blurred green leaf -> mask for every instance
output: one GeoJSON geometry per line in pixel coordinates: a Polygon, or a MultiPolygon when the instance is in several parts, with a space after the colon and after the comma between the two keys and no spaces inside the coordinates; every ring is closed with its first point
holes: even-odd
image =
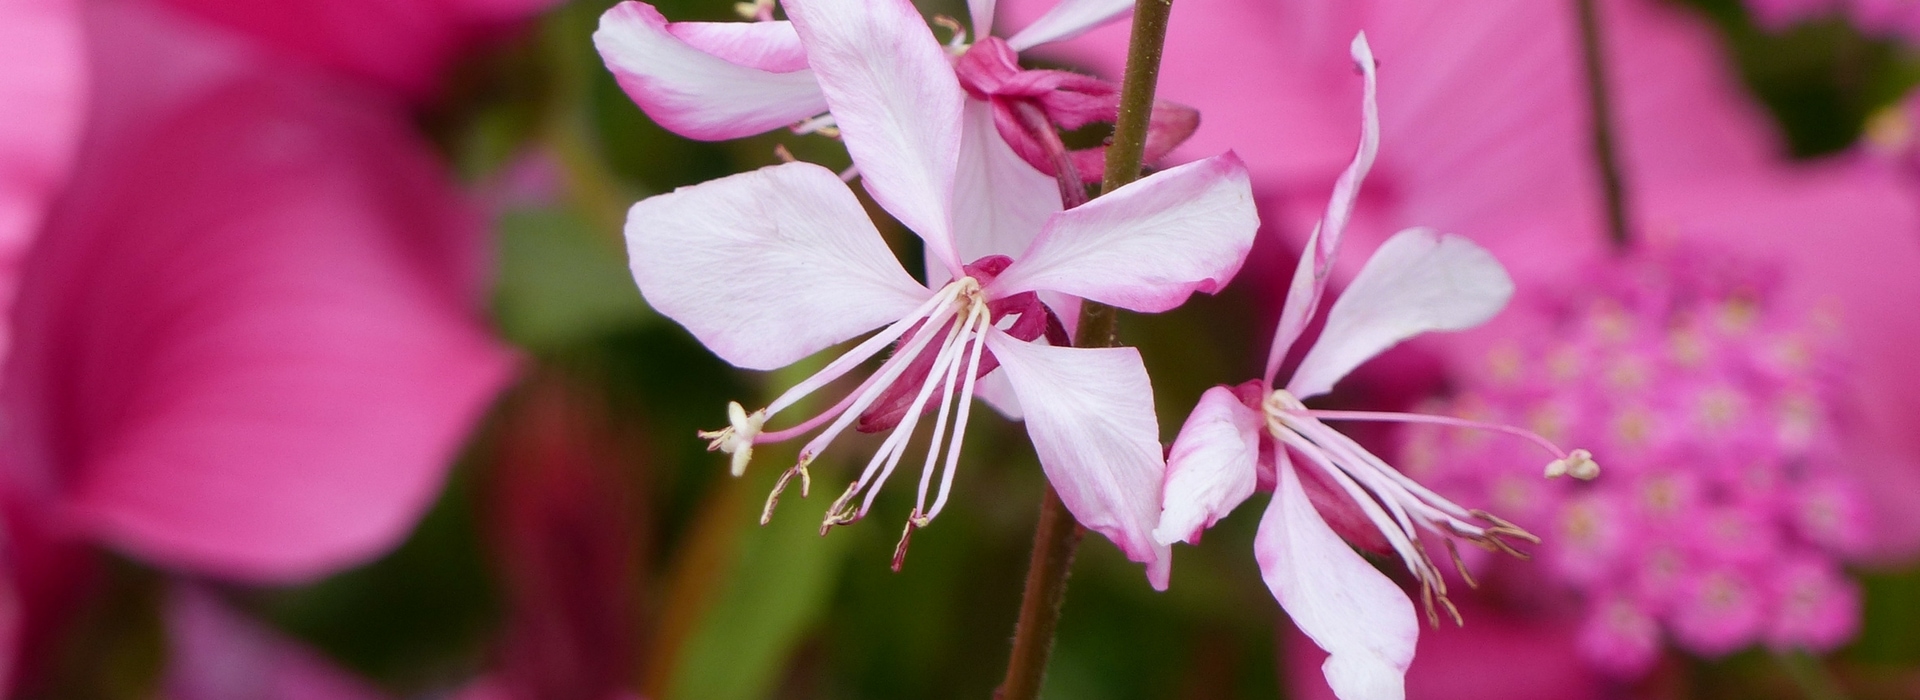
{"type": "Polygon", "coordinates": [[[498,227],[500,266],[494,303],[499,328],[510,340],[533,350],[549,350],[577,343],[619,328],[635,325],[645,320],[650,314],[634,285],[622,252],[610,239],[581,216],[566,208],[511,211],[501,217],[498,227]]]}

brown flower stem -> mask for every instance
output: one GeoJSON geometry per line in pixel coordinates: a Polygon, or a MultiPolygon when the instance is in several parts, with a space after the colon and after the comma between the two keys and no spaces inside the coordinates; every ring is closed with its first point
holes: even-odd
{"type": "MultiPolygon", "coordinates": [[[[995,695],[997,700],[1035,700],[1039,694],[1058,625],[1073,557],[1085,530],[1068,511],[1050,484],[1044,494],[1006,677],[995,695]]],[[[1106,153],[1106,164],[1101,193],[1107,193],[1139,179],[1172,0],[1137,0],[1115,129],[1106,153]]],[[[1117,345],[1117,317],[1115,308],[1086,300],[1082,305],[1075,347],[1111,347],[1117,345]]],[[[1059,168],[1063,197],[1070,189],[1082,187],[1072,168],[1059,168]]]]}
{"type": "Polygon", "coordinates": [[[1590,109],[1592,146],[1597,172],[1603,192],[1609,239],[1616,250],[1625,250],[1631,243],[1629,213],[1623,168],[1619,161],[1619,147],[1606,68],[1604,38],[1596,0],[1576,0],[1586,87],[1590,109]]]}

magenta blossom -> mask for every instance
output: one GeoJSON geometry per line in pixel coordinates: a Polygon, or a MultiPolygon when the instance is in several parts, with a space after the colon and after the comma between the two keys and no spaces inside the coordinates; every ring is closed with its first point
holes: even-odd
{"type": "Polygon", "coordinates": [[[172,6],[255,39],[271,49],[388,88],[414,99],[434,98],[448,70],[464,51],[555,4],[559,0],[306,0],[292,3],[245,0],[162,0],[172,6]]]}
{"type": "Polygon", "coordinates": [[[1148,379],[1135,349],[1066,347],[1065,329],[1037,294],[1058,293],[1150,313],[1172,309],[1196,291],[1215,292],[1238,270],[1257,225],[1246,174],[1232,154],[1162,171],[1078,208],[1052,214],[1022,254],[963,260],[955,244],[965,236],[989,235],[956,194],[962,137],[964,94],[931,32],[906,0],[808,0],[787,3],[812,69],[867,188],[884,208],[918,234],[945,278],[924,287],[903,270],[848,188],[833,172],[812,164],[790,162],[644,199],[630,211],[627,232],[632,270],[643,296],[724,359],[749,369],[776,369],[872,329],[883,329],[758,411],[732,405],[729,428],[708,434],[713,448],[733,454],[733,472],[743,471],[755,445],[792,439],[827,426],[803,448],[790,476],[806,477],[806,466],[858,418],[868,430],[892,432],[863,472],[829,510],[824,525],[849,522],[867,513],[875,492],[899,464],[916,425],[940,400],[909,531],[930,521],[945,505],[978,379],[1002,374],[1022,409],[1044,471],[1078,521],[1110,538],[1164,587],[1169,565],[1166,546],[1151,541],[1164,469],[1148,379]],[[787,429],[764,430],[766,422],[898,341],[897,351],[841,402],[787,429]],[[934,502],[926,500],[945,446],[944,475],[934,502]]]}
{"type": "Polygon", "coordinates": [[[1263,481],[1276,490],[1260,523],[1254,549],[1267,585],[1298,626],[1331,654],[1324,667],[1329,684],[1344,699],[1403,697],[1402,678],[1412,659],[1418,624],[1413,607],[1401,589],[1348,546],[1322,516],[1323,509],[1378,531],[1420,583],[1430,619],[1437,603],[1454,613],[1441,572],[1428,555],[1422,534],[1434,535],[1453,553],[1453,537],[1495,551],[1514,552],[1507,540],[1539,541],[1524,531],[1486,512],[1465,509],[1403,475],[1350,438],[1326,426],[1321,419],[1435,421],[1455,426],[1486,427],[1530,437],[1556,455],[1547,472],[1591,478],[1598,468],[1583,450],[1568,455],[1541,438],[1509,428],[1441,418],[1308,409],[1301,401],[1325,393],[1355,367],[1399,342],[1429,331],[1461,330],[1487,321],[1503,307],[1514,289],[1504,270],[1488,253],[1465,239],[1420,228],[1402,230],[1378,249],[1327,313],[1323,329],[1283,388],[1275,388],[1275,376],[1320,306],[1329,275],[1362,181],[1374,161],[1378,144],[1374,59],[1363,34],[1354,38],[1350,54],[1365,76],[1362,137],[1357,154],[1341,178],[1292,280],[1263,378],[1236,387],[1218,386],[1205,393],[1171,448],[1163,514],[1153,535],[1157,543],[1196,542],[1202,531],[1249,497],[1263,481]],[[1326,493],[1311,499],[1308,482],[1326,493]]]}
{"type": "Polygon", "coordinates": [[[1544,550],[1545,565],[1518,572],[1524,582],[1573,590],[1589,602],[1578,645],[1588,664],[1621,676],[1643,675],[1657,661],[1663,638],[1688,651],[1713,657],[1761,642],[1780,649],[1830,650],[1851,637],[1858,625],[1859,595],[1838,561],[1861,552],[1871,537],[1867,503],[1859,482],[1844,469],[1835,370],[1845,364],[1827,334],[1781,306],[1775,274],[1725,250],[1680,250],[1640,254],[1602,267],[1551,302],[1514,321],[1507,338],[1460,378],[1460,392],[1445,410],[1458,416],[1529,423],[1547,436],[1605,448],[1614,467],[1608,479],[1574,490],[1527,479],[1523,466],[1477,442],[1428,432],[1415,435],[1407,458],[1430,484],[1498,502],[1522,524],[1557,534],[1544,550]]]}
{"type": "MultiPolygon", "coordinates": [[[[461,438],[509,373],[511,355],[489,338],[476,315],[485,259],[479,223],[397,107],[247,48],[231,36],[151,5],[127,2],[89,5],[82,24],[92,69],[84,147],[22,262],[18,299],[7,320],[13,341],[0,382],[0,421],[8,448],[0,453],[0,514],[6,518],[5,574],[21,595],[21,619],[0,619],[0,636],[20,635],[28,659],[53,647],[46,641],[88,570],[82,548],[95,543],[164,568],[253,581],[303,581],[363,561],[399,541],[433,497],[461,438]]],[[[0,676],[15,659],[0,657],[0,676]]]]}

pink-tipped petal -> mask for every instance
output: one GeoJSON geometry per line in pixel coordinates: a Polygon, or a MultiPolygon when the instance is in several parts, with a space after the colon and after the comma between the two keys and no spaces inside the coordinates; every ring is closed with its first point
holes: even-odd
{"type": "Polygon", "coordinates": [[[1039,45],[1073,38],[1130,14],[1134,8],[1133,0],[1061,0],[1044,14],[1007,41],[1017,51],[1024,51],[1039,45]]]}
{"type": "Polygon", "coordinates": [[[970,23],[973,33],[972,41],[978,41],[981,37],[992,35],[995,13],[995,0],[968,0],[970,23]]]}
{"type": "Polygon", "coordinates": [[[1377,103],[1377,77],[1374,57],[1363,33],[1355,36],[1350,45],[1350,55],[1363,74],[1364,80],[1361,139],[1354,158],[1338,178],[1324,214],[1310,236],[1291,281],[1265,371],[1265,378],[1271,382],[1292,346],[1306,328],[1320,304],[1347,225],[1352,216],[1362,182],[1372,167],[1378,152],[1380,125],[1377,103]]]}
{"type": "Polygon", "coordinates": [[[1163,511],[1153,535],[1156,542],[1167,545],[1180,540],[1195,545],[1203,532],[1253,494],[1258,482],[1258,461],[1263,420],[1260,413],[1243,404],[1232,388],[1218,385],[1206,391],[1174,441],[1168,459],[1168,473],[1163,496],[1163,511]]]}
{"type": "Polygon", "coordinates": [[[1027,428],[1045,474],[1079,523],[1108,537],[1132,560],[1146,564],[1149,580],[1156,589],[1165,590],[1170,572],[1170,547],[1154,542],[1150,532],[1158,523],[1165,466],[1159,441],[1150,383],[1138,351],[1132,348],[1063,348],[1023,342],[1000,332],[988,332],[988,348],[998,358],[1024,409],[1027,428]]]}
{"type": "Polygon", "coordinates": [[[1404,675],[1413,658],[1419,629],[1412,603],[1402,591],[1338,537],[1313,508],[1284,452],[1279,459],[1279,482],[1260,524],[1254,550],[1266,584],[1296,625],[1330,656],[1321,669],[1339,700],[1399,700],[1405,697],[1404,675]]]}
{"type": "Polygon", "coordinates": [[[1018,256],[1032,244],[1051,215],[1063,210],[1056,182],[1021,159],[996,131],[988,102],[969,99],[965,106],[965,125],[954,194],[954,241],[960,261],[971,262],[989,255],[1018,256]]]}
{"type": "Polygon", "coordinates": [[[763,370],[777,368],[902,317],[923,303],[930,294],[903,270],[848,187],[831,170],[796,161],[683,188],[638,202],[629,212],[626,231],[631,270],[642,294],[655,309],[680,323],[717,355],[740,367],[763,370]]]}
{"type": "Polygon", "coordinates": [[[791,24],[785,22],[669,23],[653,6],[629,0],[605,12],[592,40],[609,69],[628,96],[661,126],[692,139],[719,140],[743,137],[786,126],[826,111],[827,105],[812,71],[806,68],[803,50],[791,24]]]}
{"type": "Polygon", "coordinates": [[[1425,332],[1462,330],[1484,323],[1500,311],[1511,297],[1515,286],[1501,265],[1487,251],[1463,237],[1441,234],[1426,228],[1410,228],[1393,236],[1377,250],[1329,310],[1325,327],[1286,387],[1300,399],[1328,392],[1335,383],[1358,365],[1400,342],[1425,332]]]}
{"type": "Polygon", "coordinates": [[[399,107],[257,53],[211,49],[167,12],[135,4],[96,4],[89,17],[96,80],[93,126],[66,194],[50,216],[26,268],[13,318],[17,335],[0,394],[10,429],[0,471],[58,501],[73,530],[152,563],[226,577],[281,581],[311,577],[362,561],[399,542],[438,491],[459,444],[511,370],[511,355],[490,339],[476,316],[486,268],[484,229],[399,107]]]}
{"type": "Polygon", "coordinates": [[[163,686],[167,700],[379,700],[387,696],[315,652],[228,607],[211,592],[184,583],[171,590],[165,604],[169,656],[163,686]]]}
{"type": "Polygon", "coordinates": [[[1178,306],[1195,291],[1215,293],[1237,272],[1253,242],[1258,222],[1246,171],[1237,157],[1230,153],[1162,171],[1050,219],[1030,248],[991,285],[993,295],[1008,295],[1037,290],[1056,291],[1141,312],[1161,312],[1178,306]]]}
{"type": "Polygon", "coordinates": [[[783,4],[806,46],[808,59],[864,185],[880,205],[923,239],[933,255],[948,264],[950,273],[958,273],[963,263],[954,247],[952,202],[962,140],[962,107],[965,97],[946,54],[917,10],[906,0],[790,0],[783,4]]]}

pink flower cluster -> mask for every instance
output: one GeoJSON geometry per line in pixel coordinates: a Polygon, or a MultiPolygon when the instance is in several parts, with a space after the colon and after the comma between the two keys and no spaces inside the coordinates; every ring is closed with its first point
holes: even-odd
{"type": "Polygon", "coordinates": [[[1442,492],[1488,504],[1543,537],[1539,564],[1503,572],[1528,582],[1543,577],[1582,594],[1586,612],[1577,646],[1592,665],[1623,675],[1642,674],[1656,661],[1664,638],[1689,651],[1712,657],[1760,642],[1779,649],[1829,650],[1852,636],[1858,621],[1858,592],[1840,569],[1840,560],[1867,547],[1870,523],[1860,487],[1844,469],[1835,375],[1844,362],[1820,314],[1798,312],[1778,299],[1774,271],[1719,249],[1682,248],[1639,253],[1598,266],[1555,297],[1541,297],[1507,322],[1504,336],[1479,363],[1461,370],[1457,392],[1440,411],[1467,418],[1524,425],[1551,439],[1589,447],[1609,460],[1607,477],[1584,483],[1544,482],[1535,462],[1518,458],[1510,443],[1496,436],[1423,426],[1407,435],[1406,462],[1412,472],[1442,492]]]}

